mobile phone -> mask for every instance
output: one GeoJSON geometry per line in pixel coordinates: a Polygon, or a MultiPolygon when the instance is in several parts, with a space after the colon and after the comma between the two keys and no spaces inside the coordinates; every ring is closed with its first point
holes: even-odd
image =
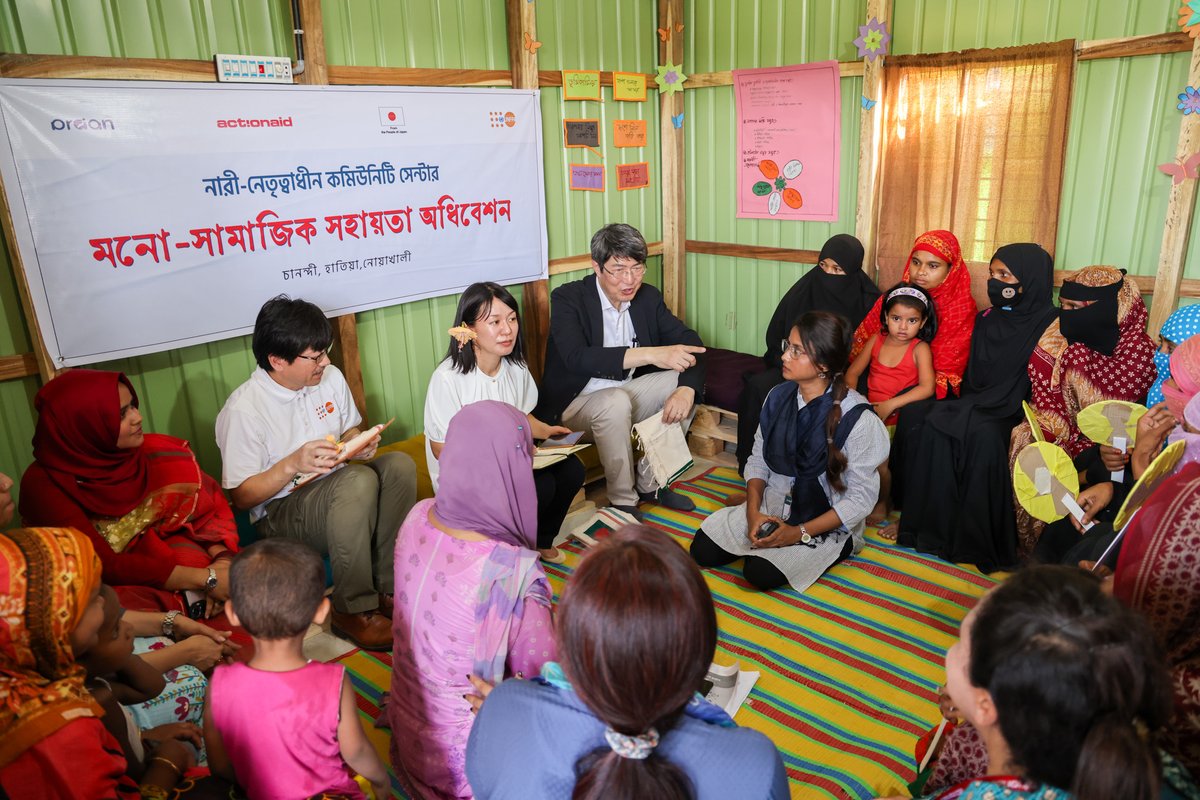
{"type": "Polygon", "coordinates": [[[200,620],[205,618],[207,596],[203,593],[187,589],[184,593],[186,605],[186,613],[188,617],[194,620],[200,620]]]}
{"type": "Polygon", "coordinates": [[[575,431],[564,435],[556,437],[552,437],[544,440],[540,446],[544,448],[567,447],[575,445],[579,441],[583,435],[583,431],[575,431]]]}
{"type": "Polygon", "coordinates": [[[758,540],[764,539],[779,528],[779,523],[774,520],[769,520],[761,525],[754,537],[758,540]]]}

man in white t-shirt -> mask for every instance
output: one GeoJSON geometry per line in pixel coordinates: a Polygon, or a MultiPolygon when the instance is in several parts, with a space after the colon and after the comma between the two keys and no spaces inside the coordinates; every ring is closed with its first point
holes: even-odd
{"type": "Polygon", "coordinates": [[[336,633],[366,649],[390,649],[394,543],[398,529],[416,500],[415,466],[407,454],[391,453],[375,458],[379,435],[354,458],[365,462],[334,465],[339,450],[333,443],[357,435],[361,419],[343,375],[328,360],[333,331],[323,312],[314,304],[282,295],[266,302],[258,314],[251,345],[259,368],[232,393],[216,420],[216,438],[222,454],[222,482],[238,508],[248,509],[260,535],[286,537],[305,542],[330,558],[334,578],[332,624],[336,633]],[[317,472],[318,478],[297,488],[298,477],[317,472]]]}

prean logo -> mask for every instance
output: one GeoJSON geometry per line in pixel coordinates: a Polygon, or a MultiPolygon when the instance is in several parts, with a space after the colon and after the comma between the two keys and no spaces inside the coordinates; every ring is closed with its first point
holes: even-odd
{"type": "Polygon", "coordinates": [[[275,127],[293,127],[293,120],[291,116],[274,118],[252,119],[241,118],[219,119],[215,122],[218,128],[252,128],[275,127]]]}
{"type": "Polygon", "coordinates": [[[69,119],[51,119],[51,131],[85,130],[115,130],[115,125],[112,119],[81,118],[70,120],[69,119]]]}

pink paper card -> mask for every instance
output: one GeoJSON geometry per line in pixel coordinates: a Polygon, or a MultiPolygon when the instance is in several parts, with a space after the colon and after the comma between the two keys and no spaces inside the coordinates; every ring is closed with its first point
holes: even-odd
{"type": "Polygon", "coordinates": [[[836,60],[811,64],[774,68],[737,70],[733,72],[738,130],[736,176],[737,217],[805,221],[837,221],[840,173],[840,70],[836,60]]]}

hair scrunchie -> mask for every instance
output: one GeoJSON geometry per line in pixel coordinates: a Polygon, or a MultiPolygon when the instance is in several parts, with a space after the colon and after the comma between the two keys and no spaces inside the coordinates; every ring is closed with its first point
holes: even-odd
{"type": "Polygon", "coordinates": [[[649,757],[654,749],[659,743],[659,735],[656,729],[651,727],[644,734],[637,736],[624,735],[611,728],[606,729],[605,736],[608,744],[614,753],[623,758],[643,760],[649,757]]]}

